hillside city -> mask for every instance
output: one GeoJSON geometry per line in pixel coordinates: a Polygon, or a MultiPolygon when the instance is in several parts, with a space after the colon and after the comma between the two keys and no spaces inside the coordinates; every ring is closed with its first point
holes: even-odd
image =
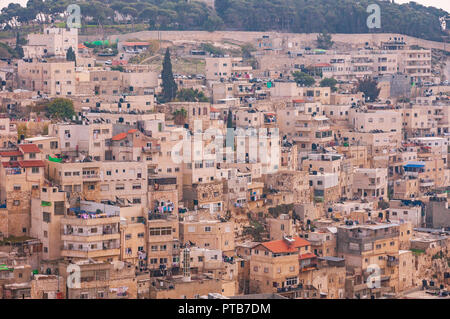
{"type": "Polygon", "coordinates": [[[116,34],[80,34],[80,30],[48,23],[35,32],[18,32],[8,39],[2,39],[0,73],[0,299],[450,299],[450,165],[450,44],[393,33],[348,34],[222,31],[144,31],[116,34]]]}

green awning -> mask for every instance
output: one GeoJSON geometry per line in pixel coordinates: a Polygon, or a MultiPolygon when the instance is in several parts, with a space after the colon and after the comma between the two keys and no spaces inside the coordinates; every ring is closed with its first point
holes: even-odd
{"type": "Polygon", "coordinates": [[[41,201],[41,206],[43,207],[47,207],[51,206],[51,202],[43,201],[41,201]]]}
{"type": "Polygon", "coordinates": [[[49,156],[48,160],[52,162],[56,162],[61,163],[62,161],[62,159],[58,158],[54,158],[50,156],[49,156]]]}

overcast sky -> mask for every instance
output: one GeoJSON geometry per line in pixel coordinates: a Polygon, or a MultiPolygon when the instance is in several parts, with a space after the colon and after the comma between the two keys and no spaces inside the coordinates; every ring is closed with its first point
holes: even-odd
{"type": "MultiPolygon", "coordinates": [[[[450,0],[417,0],[414,2],[419,3],[425,6],[432,6],[446,10],[449,14],[450,12],[450,0]]],[[[395,3],[401,3],[399,4],[410,2],[409,0],[394,0],[395,3]]]]}
{"type": "MultiPolygon", "coordinates": [[[[450,0],[416,0],[415,2],[419,3],[426,6],[433,6],[444,9],[445,10],[450,13],[450,0]]],[[[0,8],[6,7],[9,3],[14,2],[19,3],[24,6],[25,6],[27,2],[27,0],[0,0],[0,8]]],[[[393,0],[397,3],[403,3],[410,2],[410,0],[393,0]]]]}

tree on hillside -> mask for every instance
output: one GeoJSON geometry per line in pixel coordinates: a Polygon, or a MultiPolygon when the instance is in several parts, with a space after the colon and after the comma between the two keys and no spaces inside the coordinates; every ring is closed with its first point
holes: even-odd
{"type": "Polygon", "coordinates": [[[76,114],[75,113],[73,104],[72,100],[63,98],[59,98],[52,100],[47,106],[47,111],[50,118],[62,119],[67,118],[72,118],[72,116],[76,114]]]}
{"type": "Polygon", "coordinates": [[[161,75],[162,81],[162,97],[165,103],[171,101],[175,98],[178,88],[173,76],[171,59],[170,52],[169,48],[167,48],[164,58],[163,63],[163,67],[161,75]]]}
{"type": "Polygon", "coordinates": [[[190,89],[181,89],[181,90],[177,92],[176,99],[177,101],[194,102],[209,102],[209,100],[202,91],[200,91],[197,89],[188,88],[190,89]]]}
{"type": "Polygon", "coordinates": [[[248,59],[253,57],[251,53],[257,50],[256,49],[251,43],[246,43],[242,45],[241,46],[242,57],[248,59]]]}
{"type": "Polygon", "coordinates": [[[297,83],[298,84],[302,86],[311,86],[315,84],[315,79],[311,76],[303,72],[302,72],[297,71],[292,73],[293,77],[294,75],[294,79],[297,83]]]}
{"type": "Polygon", "coordinates": [[[125,15],[130,17],[132,24],[132,30],[134,30],[134,27],[135,19],[138,18],[138,12],[135,8],[131,7],[126,7],[122,8],[121,12],[125,15]]]}
{"type": "Polygon", "coordinates": [[[373,102],[377,99],[380,92],[380,88],[377,87],[377,82],[371,78],[367,77],[363,79],[358,81],[357,88],[359,92],[363,92],[365,96],[365,101],[368,101],[373,102]]]}
{"type": "Polygon", "coordinates": [[[223,25],[223,21],[219,16],[215,15],[208,15],[208,17],[203,26],[206,31],[212,32],[220,29],[223,25]]]}
{"type": "Polygon", "coordinates": [[[321,80],[320,85],[322,87],[330,87],[332,91],[333,92],[334,92],[338,89],[336,88],[337,80],[333,78],[325,78],[321,80]]]}
{"type": "Polygon", "coordinates": [[[317,38],[316,43],[317,41],[317,47],[320,49],[324,49],[326,50],[331,48],[334,44],[334,43],[330,34],[326,33],[322,33],[318,35],[317,38]]]}

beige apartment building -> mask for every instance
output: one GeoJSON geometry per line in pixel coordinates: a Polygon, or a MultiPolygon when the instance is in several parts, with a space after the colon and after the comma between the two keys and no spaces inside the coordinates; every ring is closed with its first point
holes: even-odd
{"type": "Polygon", "coordinates": [[[173,270],[175,271],[180,268],[180,248],[181,240],[179,240],[181,231],[180,228],[177,214],[169,213],[154,213],[150,212],[148,215],[148,260],[147,267],[156,275],[166,274],[173,270]]]}
{"type": "Polygon", "coordinates": [[[0,203],[7,206],[8,214],[8,235],[19,236],[29,235],[31,223],[30,217],[31,201],[33,196],[39,196],[40,187],[44,184],[44,170],[45,164],[42,158],[42,153],[36,145],[30,144],[21,144],[15,149],[0,153],[0,158],[2,166],[0,168],[0,203]]]}
{"type": "Polygon", "coordinates": [[[362,112],[358,111],[354,112],[351,111],[349,115],[349,119],[352,124],[354,129],[359,132],[371,132],[376,130],[380,130],[386,132],[402,132],[402,117],[400,112],[394,111],[370,111],[362,112]]]}
{"type": "Polygon", "coordinates": [[[145,95],[113,96],[115,97],[114,101],[101,102],[97,102],[91,109],[95,109],[96,111],[117,112],[138,112],[136,113],[145,112],[153,112],[155,105],[155,97],[152,93],[152,95],[145,95]]]}
{"type": "Polygon", "coordinates": [[[324,114],[322,105],[314,103],[305,103],[299,100],[294,102],[294,107],[277,110],[277,117],[279,125],[280,134],[286,135],[289,140],[295,141],[298,146],[299,153],[304,153],[311,150],[316,150],[329,144],[334,140],[332,131],[329,124],[329,119],[324,114]]]}
{"type": "Polygon", "coordinates": [[[188,216],[185,220],[180,222],[180,243],[184,245],[190,243],[194,243],[196,247],[220,250],[225,254],[234,254],[235,245],[234,228],[234,223],[211,219],[209,220],[204,219],[190,220],[188,216]]]}
{"type": "Polygon", "coordinates": [[[17,140],[17,129],[15,124],[11,123],[10,119],[7,114],[0,114],[0,148],[4,148],[2,149],[8,148],[11,143],[15,143],[17,140]]]}
{"type": "Polygon", "coordinates": [[[211,214],[217,214],[223,211],[224,207],[223,198],[223,183],[219,181],[214,181],[210,182],[206,182],[191,184],[184,182],[183,191],[183,199],[187,208],[194,209],[205,209],[209,210],[211,214]]]}
{"type": "Polygon", "coordinates": [[[73,274],[70,273],[70,269],[79,269],[80,275],[80,285],[69,286],[67,290],[67,299],[137,299],[137,283],[135,275],[135,268],[130,264],[122,262],[104,262],[86,259],[78,261],[74,263],[62,262],[59,265],[59,273],[67,280],[73,279],[73,274]]]}
{"type": "MultiPolygon", "coordinates": [[[[62,154],[76,157],[81,154],[88,155],[97,161],[104,160],[105,154],[106,140],[111,139],[113,132],[113,125],[106,123],[99,124],[97,123],[93,123],[89,125],[81,124],[73,124],[60,123],[56,124],[50,124],[48,129],[49,131],[49,136],[58,138],[59,142],[59,148],[62,154]]],[[[55,154],[59,153],[53,152],[55,154]]]]}
{"type": "Polygon", "coordinates": [[[197,299],[201,296],[206,296],[214,293],[221,294],[225,296],[234,296],[235,288],[236,286],[234,281],[227,281],[213,278],[213,275],[202,274],[188,277],[181,276],[174,276],[171,278],[154,278],[153,283],[150,287],[149,295],[150,299],[197,299]]]}
{"type": "Polygon", "coordinates": [[[245,78],[252,72],[252,67],[243,65],[243,61],[242,57],[207,57],[205,59],[206,65],[205,72],[207,80],[213,80],[228,79],[232,77],[240,77],[245,78]]]}
{"type": "Polygon", "coordinates": [[[311,87],[306,87],[300,86],[295,82],[275,82],[269,91],[270,93],[270,97],[276,99],[297,99],[303,100],[307,102],[319,102],[323,104],[330,104],[331,95],[331,91],[330,87],[321,87],[317,86],[311,87]]]}
{"type": "Polygon", "coordinates": [[[271,241],[283,239],[285,236],[290,237],[294,236],[294,221],[290,218],[289,214],[281,214],[276,218],[266,218],[267,227],[269,232],[269,238],[271,241]]]}
{"type": "Polygon", "coordinates": [[[59,190],[57,187],[44,186],[41,188],[40,197],[32,198],[31,205],[31,224],[30,235],[35,238],[39,239],[42,243],[43,248],[41,255],[43,260],[51,261],[61,259],[61,219],[65,216],[67,212],[66,193],[59,190]]]}
{"type": "Polygon", "coordinates": [[[388,196],[387,185],[387,169],[378,168],[370,169],[362,169],[358,168],[354,170],[353,183],[353,192],[355,196],[358,196],[358,198],[365,198],[371,200],[377,200],[381,198],[387,200],[388,196]]]}
{"type": "Polygon", "coordinates": [[[29,62],[22,60],[18,60],[18,80],[21,88],[33,91],[38,91],[42,94],[46,94],[52,97],[59,96],[66,96],[75,95],[76,91],[75,80],[75,63],[71,61],[53,59],[46,62],[37,61],[29,62]]]}
{"type": "Polygon", "coordinates": [[[120,260],[136,266],[136,267],[141,270],[147,267],[147,257],[148,251],[147,244],[148,240],[147,235],[146,208],[139,205],[132,205],[134,206],[120,207],[120,232],[121,236],[120,243],[121,241],[120,250],[120,260]]]}
{"type": "Polygon", "coordinates": [[[119,260],[120,256],[121,237],[120,230],[120,207],[90,202],[80,201],[80,207],[72,207],[60,220],[62,233],[61,238],[62,245],[61,250],[61,256],[70,261],[78,261],[86,259],[90,259],[110,262],[119,260]]]}
{"type": "Polygon", "coordinates": [[[124,205],[135,204],[146,205],[147,201],[147,164],[140,162],[133,162],[132,166],[127,162],[117,160],[100,162],[96,161],[86,161],[48,162],[48,175],[51,180],[59,185],[63,191],[67,192],[72,199],[81,196],[87,200],[102,202],[118,202],[124,205]]]}
{"type": "Polygon", "coordinates": [[[297,237],[290,238],[286,237],[280,240],[265,242],[255,246],[251,249],[250,266],[250,293],[269,293],[276,292],[280,289],[291,287],[297,287],[299,283],[300,261],[301,256],[312,257],[313,254],[310,253],[310,244],[307,240],[297,237]]]}
{"type": "Polygon", "coordinates": [[[38,58],[46,56],[66,56],[67,51],[71,47],[76,55],[78,52],[78,28],[44,28],[43,33],[33,34],[28,34],[27,38],[28,44],[23,46],[24,54],[24,58],[38,58]]]}
{"type": "Polygon", "coordinates": [[[422,83],[431,81],[431,49],[414,50],[408,49],[410,50],[403,50],[399,51],[399,71],[411,77],[412,83],[422,83]]]}
{"type": "MultiPolygon", "coordinates": [[[[399,224],[393,223],[372,223],[374,224],[354,225],[338,225],[337,240],[338,257],[344,257],[347,268],[352,268],[355,272],[362,271],[363,283],[365,283],[368,276],[367,269],[375,265],[380,268],[380,287],[376,287],[379,294],[381,291],[390,292],[394,292],[398,291],[399,238],[400,233],[399,228],[399,224]]],[[[355,286],[354,289],[367,289],[367,285],[364,287],[355,286]]]]}
{"type": "Polygon", "coordinates": [[[24,143],[35,144],[38,148],[43,154],[46,159],[48,159],[50,155],[51,157],[55,157],[55,154],[61,154],[60,149],[59,138],[55,136],[56,137],[48,136],[39,136],[35,137],[32,137],[24,139],[24,143]]]}

